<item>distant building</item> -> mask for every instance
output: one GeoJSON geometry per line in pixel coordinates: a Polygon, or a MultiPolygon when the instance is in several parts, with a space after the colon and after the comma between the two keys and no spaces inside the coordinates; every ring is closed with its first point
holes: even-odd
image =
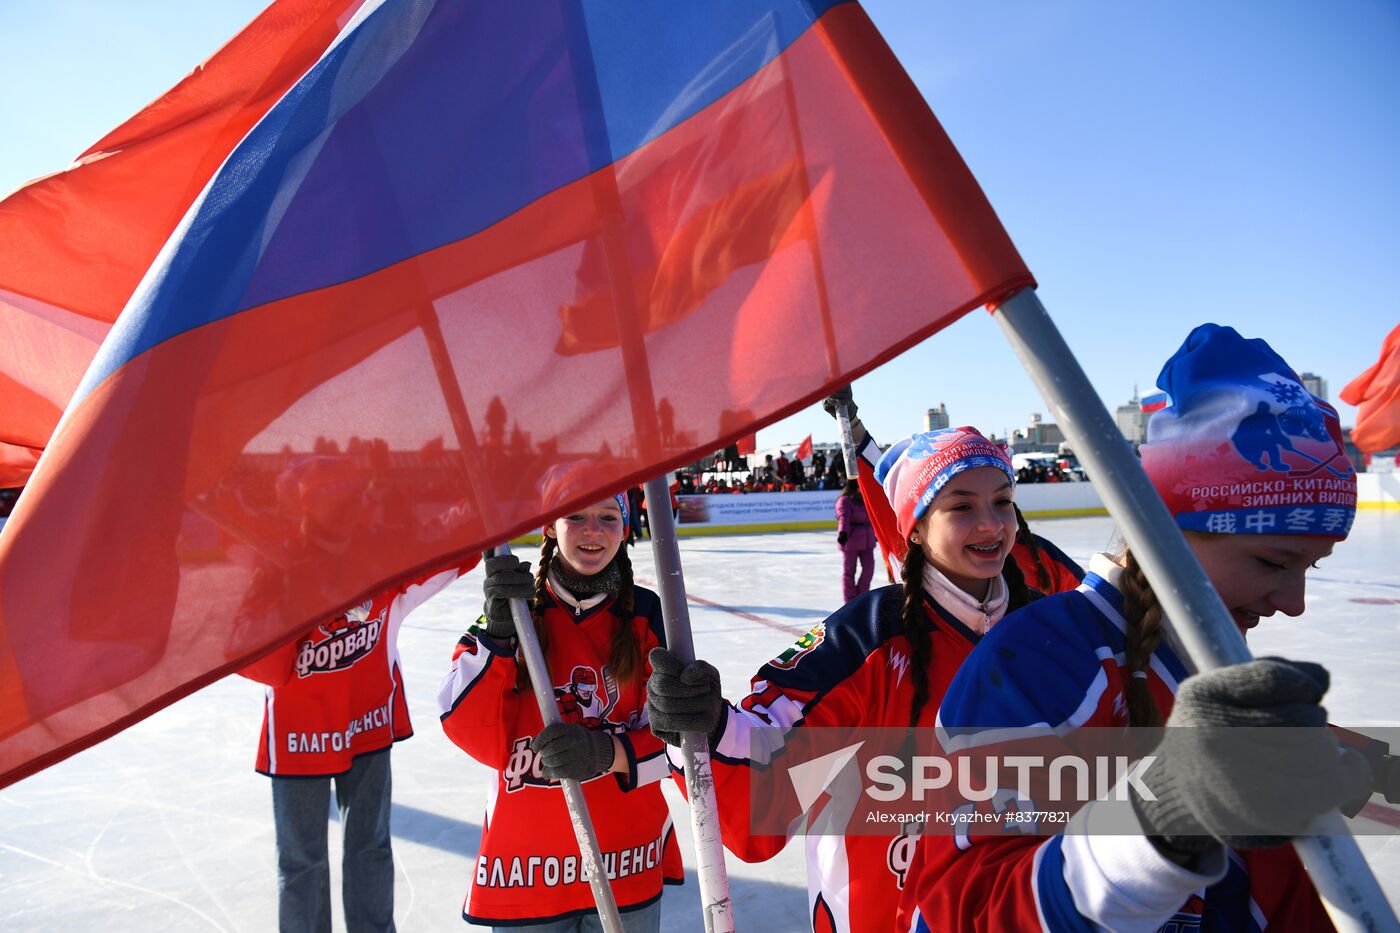
{"type": "Polygon", "coordinates": [[[1303,386],[1313,395],[1326,401],[1330,401],[1328,394],[1328,385],[1325,379],[1315,374],[1304,372],[1300,377],[1303,386]]]}
{"type": "Polygon", "coordinates": [[[1136,448],[1146,440],[1146,432],[1147,414],[1142,411],[1140,397],[1135,386],[1134,395],[1128,403],[1116,407],[1115,420],[1120,431],[1128,442],[1136,448]]]}
{"type": "Polygon", "coordinates": [[[924,431],[930,431],[944,429],[950,427],[950,418],[945,403],[941,402],[937,408],[931,408],[927,410],[924,422],[924,431]]]}
{"type": "Polygon", "coordinates": [[[1055,423],[1042,422],[1040,413],[1031,413],[1030,424],[1026,429],[1013,431],[1010,440],[1013,447],[1018,453],[1043,452],[1057,453],[1065,439],[1064,434],[1055,423]]]}

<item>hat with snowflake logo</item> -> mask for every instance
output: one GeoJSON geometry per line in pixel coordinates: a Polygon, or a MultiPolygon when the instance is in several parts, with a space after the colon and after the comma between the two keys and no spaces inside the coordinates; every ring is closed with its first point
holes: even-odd
{"type": "Polygon", "coordinates": [[[1341,539],[1348,535],[1356,509],[1357,477],[1344,449],[1337,411],[1305,389],[1293,369],[1262,339],[1245,339],[1232,328],[1206,323],[1194,329],[1161,371],[1157,383],[1170,402],[1152,415],[1141,451],[1143,467],[1183,530],[1234,534],[1295,534],[1341,539]]]}
{"type": "Polygon", "coordinates": [[[1002,446],[989,440],[974,428],[965,426],[915,434],[896,443],[885,452],[876,467],[875,474],[895,512],[900,535],[906,539],[939,491],[958,473],[978,467],[988,466],[1003,470],[1014,487],[1015,475],[1010,459],[1002,446]]]}

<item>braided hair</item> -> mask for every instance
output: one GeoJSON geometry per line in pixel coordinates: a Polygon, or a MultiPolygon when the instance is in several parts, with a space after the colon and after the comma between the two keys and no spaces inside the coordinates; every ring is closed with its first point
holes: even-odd
{"type": "Polygon", "coordinates": [[[614,561],[619,568],[621,579],[619,589],[615,599],[614,608],[619,620],[611,641],[608,665],[619,681],[626,683],[639,679],[644,669],[641,644],[632,621],[635,604],[632,566],[625,543],[619,549],[614,561]]]}
{"type": "MultiPolygon", "coordinates": [[[[545,533],[541,541],[541,549],[535,576],[534,594],[530,602],[531,613],[537,640],[542,656],[547,657],[548,641],[547,629],[543,622],[543,609],[547,601],[547,581],[554,557],[557,551],[557,540],[545,533]]],[[[525,689],[529,683],[529,675],[525,664],[519,664],[516,682],[517,689],[525,689]]]]}
{"type": "Polygon", "coordinates": [[[1019,507],[1013,503],[1018,525],[1018,531],[1016,537],[1016,542],[1026,547],[1033,558],[1036,568],[1036,582],[1041,593],[1050,593],[1052,582],[1048,571],[1042,562],[1039,545],[1019,507]]]}
{"type": "Polygon", "coordinates": [[[1008,599],[1006,610],[1008,614],[1030,603],[1044,595],[1042,591],[1034,590],[1028,586],[1023,573],[1013,553],[1008,553],[1003,564],[1001,574],[1007,587],[1008,599]]]}
{"type": "Polygon", "coordinates": [[[932,644],[923,613],[923,572],[927,558],[919,545],[910,540],[906,544],[906,556],[902,566],[904,597],[901,612],[903,631],[911,647],[910,674],[914,690],[911,701],[909,721],[911,730],[916,726],[923,709],[929,700],[929,679],[928,670],[932,660],[932,644]]]}
{"type": "MultiPolygon", "coordinates": [[[[910,710],[910,728],[915,727],[921,714],[929,699],[928,668],[931,662],[932,644],[923,615],[922,602],[924,597],[923,584],[924,565],[928,560],[922,548],[911,539],[906,544],[906,557],[902,567],[904,594],[901,615],[904,633],[911,646],[910,672],[914,689],[910,710]]],[[[1001,572],[1008,591],[1007,613],[1014,611],[1039,598],[1041,594],[1028,587],[1019,566],[1012,555],[1007,555],[1001,572]]]]}
{"type": "Polygon", "coordinates": [[[1163,613],[1156,595],[1132,552],[1126,549],[1122,555],[1125,569],[1122,578],[1122,588],[1125,604],[1124,614],[1126,623],[1126,658],[1129,674],[1125,694],[1130,726],[1159,726],[1163,724],[1163,717],[1148,687],[1147,672],[1153,655],[1163,636],[1163,613]]]}

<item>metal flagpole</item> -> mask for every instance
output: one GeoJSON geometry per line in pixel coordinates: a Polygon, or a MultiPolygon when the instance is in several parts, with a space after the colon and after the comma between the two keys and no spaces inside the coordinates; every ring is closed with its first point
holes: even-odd
{"type": "MultiPolygon", "coordinates": [[[[1085,464],[1111,514],[1161,602],[1167,619],[1198,669],[1210,669],[1252,660],[1248,647],[1155,489],[1034,291],[1027,287],[999,305],[993,315],[1052,410],[1081,462],[1085,464]]],[[[1309,834],[1293,841],[1338,931],[1400,930],[1393,912],[1340,814],[1335,811],[1315,819],[1309,834]]]]}
{"type": "MultiPolygon", "coordinates": [[[[596,834],[580,783],[566,778],[561,783],[566,805],[579,847],[582,871],[589,882],[605,933],[623,933],[622,921],[602,861],[596,834]]],[[[478,476],[484,475],[480,465],[476,441],[465,402],[461,395],[453,363],[435,313],[427,306],[420,309],[419,325],[423,330],[465,464],[478,476]]],[[[520,650],[539,706],[543,727],[562,722],[553,692],[552,683],[527,602],[522,599],[512,599],[510,605],[520,650]]],[[[477,495],[469,475],[467,481],[479,514],[484,518],[493,505],[477,495]]],[[[494,548],[494,553],[503,556],[510,554],[508,543],[494,548]]]]}
{"type": "Polygon", "coordinates": [[[847,406],[843,403],[836,405],[836,416],[838,424],[847,480],[858,479],[858,459],[859,455],[855,448],[850,417],[847,406]]]}
{"type": "MultiPolygon", "coordinates": [[[[705,926],[708,933],[732,933],[734,926],[712,769],[708,735],[701,733],[681,733],[681,750],[688,794],[705,926]]],[[[646,481],[645,488],[653,553],[662,604],[667,647],[684,665],[694,662],[695,654],[674,519],[670,505],[669,474],[646,481]]]]}
{"type": "MultiPolygon", "coordinates": [[[[610,286],[624,372],[634,425],[638,458],[657,462],[665,457],[644,334],[646,324],[638,304],[625,238],[625,214],[612,160],[602,98],[598,88],[586,18],[579,2],[564,5],[565,16],[572,17],[577,41],[570,46],[570,59],[584,114],[598,122],[586,127],[595,140],[601,140],[607,148],[597,154],[609,164],[592,175],[592,190],[601,222],[599,236],[610,286]]],[[[728,883],[709,762],[707,737],[683,734],[683,754],[688,741],[693,752],[685,758],[697,863],[697,877],[707,933],[731,933],[734,929],[728,883]],[[703,785],[709,793],[695,793],[703,785]]],[[[680,565],[669,508],[669,489],[663,476],[647,483],[648,503],[666,503],[662,510],[648,510],[668,647],[687,663],[695,659],[680,565]],[[668,536],[658,536],[655,515],[665,512],[665,527],[673,529],[668,536]],[[660,483],[660,495],[653,494],[654,483],[660,483]]]]}
{"type": "MultiPolygon", "coordinates": [[[[579,846],[583,875],[589,881],[603,928],[608,933],[623,933],[622,923],[603,863],[595,830],[585,800],[581,783],[572,779],[561,779],[561,783],[571,821],[579,846]]],[[[532,617],[526,599],[510,599],[510,606],[519,645],[545,727],[562,722],[547,665],[539,644],[532,617]]],[[[508,544],[503,544],[493,550],[498,557],[511,554],[508,544]]]]}

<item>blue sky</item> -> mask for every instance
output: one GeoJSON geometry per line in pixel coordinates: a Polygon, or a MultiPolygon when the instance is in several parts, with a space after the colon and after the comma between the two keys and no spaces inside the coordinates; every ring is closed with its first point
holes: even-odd
{"type": "MultiPolygon", "coordinates": [[[[1238,2],[1082,0],[871,0],[864,5],[962,152],[1040,284],[1040,296],[1107,404],[1126,402],[1136,381],[1144,387],[1193,325],[1211,319],[1267,339],[1293,366],[1328,378],[1332,396],[1371,362],[1400,313],[1391,279],[1400,265],[1400,4],[1385,0],[1238,2]]],[[[0,0],[0,193],[60,167],[190,70],[262,9],[259,0],[127,0],[0,0]]],[[[997,432],[1024,425],[1031,411],[1048,411],[988,315],[978,311],[855,384],[863,415],[877,437],[887,441],[920,428],[924,409],[945,401],[955,421],[997,432]]],[[[832,421],[814,409],[760,432],[760,445],[836,438],[832,421]]]]}

